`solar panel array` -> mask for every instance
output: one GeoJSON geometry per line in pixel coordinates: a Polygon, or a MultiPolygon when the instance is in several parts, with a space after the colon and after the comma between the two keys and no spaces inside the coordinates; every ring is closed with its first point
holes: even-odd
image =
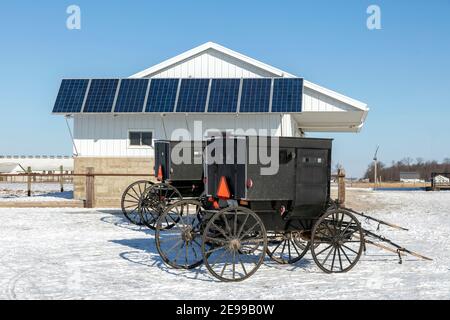
{"type": "Polygon", "coordinates": [[[272,78],[188,79],[157,78],[153,79],[63,79],[53,110],[54,113],[106,113],[110,112],[121,113],[169,113],[173,112],[184,113],[265,113],[269,112],[280,113],[296,113],[302,111],[303,78],[272,78]]]}

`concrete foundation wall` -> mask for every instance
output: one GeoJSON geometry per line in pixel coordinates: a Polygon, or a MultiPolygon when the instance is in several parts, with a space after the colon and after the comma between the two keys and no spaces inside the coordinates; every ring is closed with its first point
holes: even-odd
{"type": "MultiPolygon", "coordinates": [[[[88,167],[94,167],[94,173],[115,174],[138,174],[153,173],[154,159],[149,157],[76,157],[74,160],[74,172],[82,174],[86,173],[88,167]]],[[[115,177],[108,177],[110,176],[100,177],[96,176],[94,179],[94,195],[95,193],[94,207],[101,208],[119,208],[121,197],[126,187],[137,180],[154,180],[154,178],[149,176],[115,177]]],[[[80,200],[85,200],[86,197],[85,192],[86,181],[85,177],[74,177],[74,198],[80,200]]]]}

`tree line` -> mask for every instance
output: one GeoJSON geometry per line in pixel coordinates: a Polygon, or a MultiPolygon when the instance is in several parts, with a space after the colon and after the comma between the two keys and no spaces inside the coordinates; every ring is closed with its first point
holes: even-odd
{"type": "MultiPolygon", "coordinates": [[[[389,166],[382,162],[378,162],[377,175],[380,180],[380,176],[382,181],[400,181],[400,172],[417,172],[423,180],[427,181],[431,180],[431,175],[433,172],[442,173],[450,173],[450,158],[445,158],[442,163],[440,163],[434,160],[430,161],[426,161],[422,158],[413,159],[408,157],[398,161],[392,161],[391,165],[389,166]]],[[[374,164],[373,162],[368,166],[363,179],[368,179],[373,183],[374,177],[374,164]]]]}

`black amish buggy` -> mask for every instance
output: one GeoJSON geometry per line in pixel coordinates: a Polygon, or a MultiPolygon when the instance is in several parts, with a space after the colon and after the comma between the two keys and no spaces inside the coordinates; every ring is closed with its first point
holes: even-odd
{"type": "Polygon", "coordinates": [[[155,173],[162,182],[148,187],[139,199],[141,218],[148,214],[147,222],[155,231],[156,247],[163,261],[174,268],[191,269],[203,264],[213,276],[222,281],[238,281],[248,278],[258,270],[267,255],[278,264],[293,264],[300,260],[309,252],[320,269],[327,273],[347,272],[357,264],[368,243],[398,254],[401,263],[401,256],[408,253],[424,259],[429,259],[408,250],[377,234],[362,227],[356,216],[398,229],[405,229],[340,206],[331,200],[330,189],[332,139],[239,136],[213,138],[194,148],[194,142],[158,142],[155,163],[155,173]],[[201,151],[203,165],[199,165],[200,160],[189,163],[180,163],[171,157],[175,148],[192,160],[200,156],[197,152],[201,151]],[[182,192],[191,198],[183,198],[182,192]]]}
{"type": "Polygon", "coordinates": [[[326,272],[344,272],[349,270],[358,262],[364,247],[364,234],[358,221],[352,213],[335,208],[330,200],[331,154],[332,139],[250,137],[215,138],[208,141],[205,150],[205,201],[179,201],[168,207],[158,220],[155,236],[158,251],[165,262],[176,268],[193,268],[204,263],[211,274],[223,281],[239,281],[251,276],[261,265],[266,254],[276,262],[288,264],[297,262],[310,250],[317,265],[326,272]],[[263,164],[258,158],[263,154],[272,160],[272,164],[263,164]],[[268,172],[271,165],[276,167],[272,172],[268,172]],[[175,225],[167,230],[168,222],[175,225]]]}
{"type": "MultiPolygon", "coordinates": [[[[197,199],[201,197],[204,191],[203,174],[203,153],[206,143],[205,141],[179,141],[157,140],[154,147],[155,155],[154,175],[159,183],[146,180],[137,181],[126,188],[122,196],[121,202],[122,210],[126,218],[133,223],[139,225],[145,225],[154,230],[157,220],[167,206],[177,201],[184,199],[197,199]]],[[[171,227],[170,223],[167,227],[171,227]]]]}

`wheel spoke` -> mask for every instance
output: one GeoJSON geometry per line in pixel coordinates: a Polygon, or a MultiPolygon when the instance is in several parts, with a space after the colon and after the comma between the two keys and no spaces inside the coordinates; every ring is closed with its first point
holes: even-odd
{"type": "Polygon", "coordinates": [[[256,222],[255,224],[242,235],[241,236],[239,239],[240,240],[242,240],[245,236],[250,234],[253,229],[259,225],[259,222],[256,222]]]}
{"type": "Polygon", "coordinates": [[[237,210],[235,210],[234,219],[234,223],[233,236],[236,236],[237,234],[237,219],[238,213],[237,215],[237,210]]]}
{"type": "Polygon", "coordinates": [[[298,256],[301,256],[301,254],[300,254],[294,241],[292,240],[288,240],[291,241],[294,248],[298,256]]]}
{"type": "Polygon", "coordinates": [[[237,236],[239,238],[241,238],[241,236],[243,229],[247,222],[248,218],[251,215],[247,214],[246,215],[245,219],[240,228],[237,236]]]}
{"type": "Polygon", "coordinates": [[[336,255],[336,250],[338,249],[334,248],[333,258],[332,260],[331,271],[333,271],[335,261],[336,255]]]}
{"type": "Polygon", "coordinates": [[[288,250],[289,262],[291,259],[291,251],[290,242],[289,238],[287,242],[288,246],[288,250]]]}
{"type": "Polygon", "coordinates": [[[227,217],[223,214],[221,214],[222,220],[224,221],[225,225],[225,227],[228,233],[231,235],[232,233],[231,229],[229,225],[227,217]]]}
{"type": "Polygon", "coordinates": [[[186,252],[184,253],[186,254],[185,257],[185,265],[187,268],[188,264],[189,248],[189,242],[187,241],[185,241],[186,252]]]}
{"type": "Polygon", "coordinates": [[[346,250],[341,249],[342,252],[351,266],[352,263],[351,260],[350,260],[345,251],[346,250]]]}
{"type": "Polygon", "coordinates": [[[237,255],[237,258],[241,265],[243,269],[245,275],[246,275],[248,274],[244,265],[240,258],[240,255],[237,255]]]}
{"type": "Polygon", "coordinates": [[[281,246],[282,242],[282,240],[275,248],[271,253],[271,255],[273,255],[277,249],[281,246]]]}
{"type": "Polygon", "coordinates": [[[215,252],[217,251],[225,248],[225,245],[219,247],[217,247],[213,249],[209,250],[204,253],[209,254],[211,254],[209,253],[215,252]]]}
{"type": "Polygon", "coordinates": [[[175,257],[174,262],[176,263],[179,256],[182,251],[183,247],[183,243],[182,241],[180,248],[179,248],[175,257]]]}
{"type": "Polygon", "coordinates": [[[182,240],[181,239],[177,241],[171,248],[166,251],[166,253],[168,253],[172,251],[174,249],[181,243],[182,243],[182,240]]]}
{"type": "Polygon", "coordinates": [[[235,279],[236,263],[235,264],[236,253],[237,252],[233,251],[232,260],[232,262],[233,266],[232,264],[233,279],[235,279]]]}
{"type": "MultiPolygon", "coordinates": [[[[331,248],[331,249],[325,259],[323,260],[322,265],[324,265],[328,259],[331,254],[333,250],[333,248],[331,248]]],[[[331,247],[333,246],[329,246],[331,247]]]]}
{"type": "Polygon", "coordinates": [[[340,248],[338,245],[337,249],[338,253],[338,257],[340,265],[340,266],[342,272],[343,268],[341,256],[340,252],[340,248]]]}
{"type": "Polygon", "coordinates": [[[358,255],[358,253],[352,249],[343,244],[342,245],[343,247],[351,251],[357,255],[358,255]]]}
{"type": "Polygon", "coordinates": [[[228,237],[223,229],[219,227],[213,222],[212,223],[212,227],[213,225],[216,229],[218,231],[227,239],[229,239],[229,237],[228,237]]]}
{"type": "Polygon", "coordinates": [[[211,263],[211,268],[224,256],[227,252],[225,249],[224,252],[218,257],[214,260],[215,261],[211,263]]]}

